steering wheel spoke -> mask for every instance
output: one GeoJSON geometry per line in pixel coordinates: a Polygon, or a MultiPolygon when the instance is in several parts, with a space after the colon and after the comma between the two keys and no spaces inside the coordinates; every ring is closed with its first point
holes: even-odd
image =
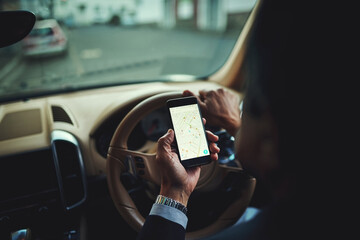
{"type": "Polygon", "coordinates": [[[160,176],[156,167],[155,166],[155,160],[156,154],[152,154],[144,153],[137,151],[130,150],[117,147],[109,147],[108,156],[113,158],[120,162],[123,167],[122,168],[127,171],[144,179],[160,185],[160,176]]]}

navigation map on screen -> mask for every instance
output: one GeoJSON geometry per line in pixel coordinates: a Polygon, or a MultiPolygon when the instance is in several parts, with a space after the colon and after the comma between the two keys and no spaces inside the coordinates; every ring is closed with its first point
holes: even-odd
{"type": "Polygon", "coordinates": [[[180,159],[185,160],[205,156],[210,154],[209,151],[206,138],[203,127],[201,118],[197,104],[188,105],[176,107],[171,107],[170,112],[173,123],[174,129],[176,136],[177,143],[179,151],[180,159]]]}

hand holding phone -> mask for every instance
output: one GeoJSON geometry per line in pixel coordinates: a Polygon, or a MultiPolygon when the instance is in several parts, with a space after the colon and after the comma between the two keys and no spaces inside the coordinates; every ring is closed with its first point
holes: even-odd
{"type": "Polygon", "coordinates": [[[206,136],[205,130],[201,114],[196,97],[190,96],[192,97],[186,97],[168,100],[167,104],[171,121],[172,127],[175,133],[175,141],[178,155],[181,163],[186,168],[210,163],[211,161],[209,146],[206,136]]]}

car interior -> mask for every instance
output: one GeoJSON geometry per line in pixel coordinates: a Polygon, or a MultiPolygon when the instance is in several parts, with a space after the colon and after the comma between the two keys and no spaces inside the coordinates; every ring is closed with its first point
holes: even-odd
{"type": "MultiPolygon", "coordinates": [[[[149,60],[146,54],[153,55],[155,60],[160,56],[155,49],[149,53],[147,47],[134,49],[129,43],[122,51],[130,51],[137,55],[146,55],[142,62],[131,62],[131,56],[121,66],[113,67],[101,76],[101,63],[115,64],[116,60],[97,62],[92,60],[105,55],[105,51],[98,48],[85,49],[74,55],[80,46],[92,41],[91,36],[86,34],[96,28],[100,37],[108,28],[121,30],[121,34],[135,34],[138,28],[135,21],[140,21],[140,10],[135,15],[128,6],[122,8],[120,17],[110,16],[106,23],[101,22],[103,18],[97,17],[91,25],[80,22],[77,17],[60,18],[61,8],[70,5],[71,1],[59,1],[50,1],[50,11],[45,11],[41,1],[27,1],[39,3],[21,5],[23,1],[13,4],[8,1],[0,2],[2,32],[6,33],[17,28],[25,29],[22,34],[10,40],[1,40],[0,59],[0,221],[1,239],[75,239],[79,240],[106,239],[135,239],[159,192],[160,179],[154,161],[156,154],[157,141],[170,127],[166,106],[166,100],[181,97],[184,90],[190,90],[195,93],[202,89],[211,90],[223,88],[243,97],[246,55],[248,39],[262,1],[243,1],[253,3],[247,11],[246,19],[236,32],[228,34],[226,24],[224,28],[199,30],[199,46],[206,45],[204,52],[214,52],[211,58],[218,59],[216,54],[223,55],[220,63],[206,72],[192,70],[202,58],[186,59],[185,52],[177,61],[149,60]],[[21,39],[26,38],[35,21],[41,21],[41,16],[45,19],[55,15],[67,34],[68,48],[58,56],[41,56],[29,58],[18,53],[11,62],[9,46],[23,51],[21,39]],[[226,49],[219,45],[217,51],[205,44],[208,36],[221,36],[220,41],[232,41],[226,53],[218,51],[226,49]],[[6,15],[19,9],[26,9],[13,16],[13,24],[2,26],[6,15]],[[161,75],[152,75],[159,64],[166,65],[168,70],[161,75]],[[175,65],[185,65],[192,68],[187,72],[173,71],[175,65]],[[81,67],[82,61],[94,62],[69,74],[72,65],[81,67]],[[76,31],[81,31],[86,40],[75,46],[77,39],[76,31]],[[50,72],[55,67],[59,68],[59,72],[68,73],[69,79],[50,72]],[[148,79],[138,78],[143,70],[148,79]],[[35,11],[32,5],[41,6],[41,11],[35,11]],[[35,77],[35,72],[43,74],[41,78],[35,77]],[[42,66],[38,71],[36,64],[42,66]]],[[[207,129],[219,136],[219,161],[203,166],[199,182],[189,201],[187,239],[197,239],[207,237],[232,225],[240,218],[248,206],[260,208],[270,199],[259,181],[245,172],[234,153],[234,137],[219,127],[206,125],[207,129]]],[[[163,41],[173,41],[173,30],[179,35],[194,31],[186,29],[190,23],[189,11],[193,13],[192,18],[199,17],[197,27],[201,22],[212,21],[217,18],[199,18],[202,7],[207,6],[210,10],[237,4],[236,1],[175,1],[163,1],[166,13],[168,4],[178,9],[173,25],[164,29],[163,41]]],[[[94,1],[82,2],[78,0],[74,11],[85,12],[94,1]]],[[[158,31],[152,23],[140,29],[147,33],[142,39],[151,38],[152,33],[158,31]]],[[[233,11],[226,15],[228,25],[239,17],[233,11]]],[[[148,1],[120,1],[140,6],[148,1]]],[[[122,44],[121,39],[102,36],[107,40],[122,44]]],[[[105,1],[94,8],[100,12],[105,1]]],[[[180,41],[196,44],[189,38],[180,41]]],[[[179,46],[181,53],[185,47],[179,46]]]]}

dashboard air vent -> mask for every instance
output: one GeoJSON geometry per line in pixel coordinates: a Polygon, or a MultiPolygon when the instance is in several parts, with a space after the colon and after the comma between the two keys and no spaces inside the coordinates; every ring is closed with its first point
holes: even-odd
{"type": "Polygon", "coordinates": [[[85,201],[87,197],[86,182],[86,177],[83,160],[81,154],[79,145],[77,141],[74,136],[67,132],[59,130],[54,130],[52,133],[51,139],[53,155],[54,155],[55,167],[57,175],[61,198],[64,206],[66,210],[71,210],[71,209],[80,205],[85,201]]]}
{"type": "Polygon", "coordinates": [[[53,121],[56,122],[63,122],[68,123],[72,125],[73,125],[73,123],[70,117],[67,113],[62,107],[58,106],[52,106],[51,108],[53,117],[53,121]]]}

